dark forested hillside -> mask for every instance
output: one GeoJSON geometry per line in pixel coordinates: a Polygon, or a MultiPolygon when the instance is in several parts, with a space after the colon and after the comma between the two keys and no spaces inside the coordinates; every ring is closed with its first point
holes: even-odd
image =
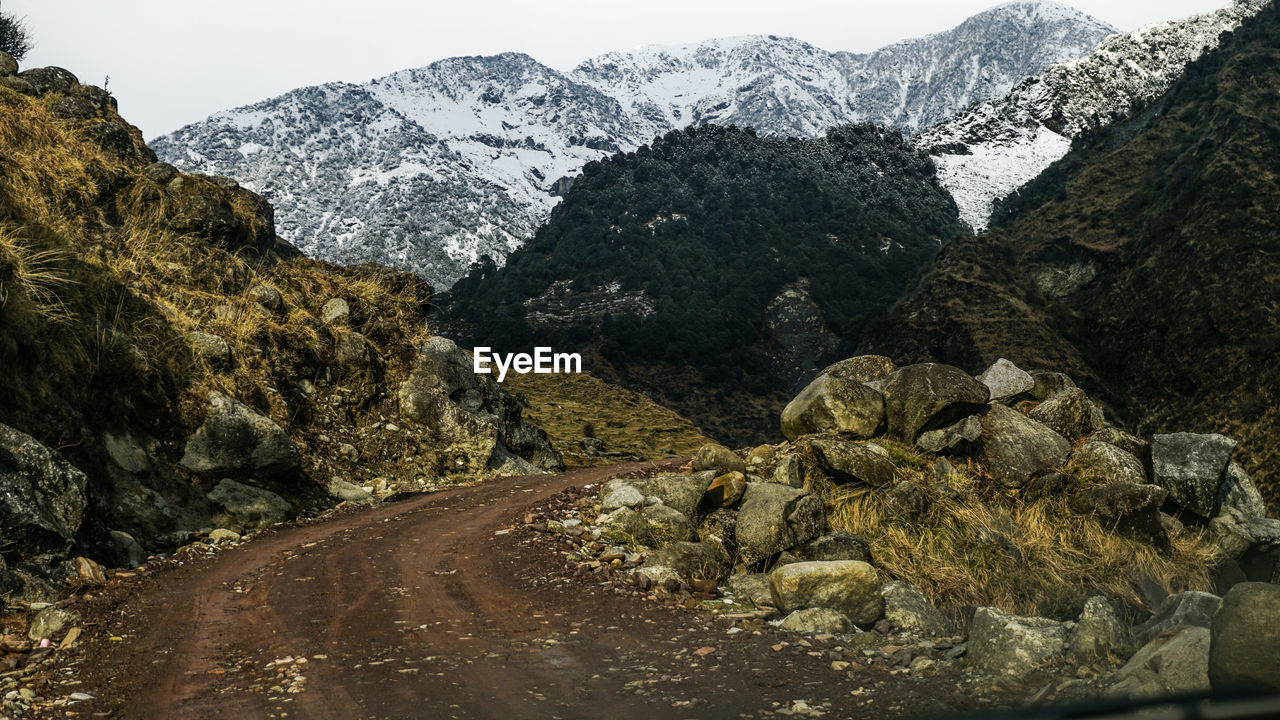
{"type": "Polygon", "coordinates": [[[1131,121],[1082,137],[1068,156],[995,209],[996,230],[985,236],[960,238],[946,246],[887,319],[866,336],[863,348],[910,360],[934,359],[974,367],[1003,355],[1025,367],[1068,368],[1103,392],[1120,418],[1145,431],[1180,426],[1230,433],[1255,454],[1250,458],[1274,508],[1277,501],[1275,464],[1280,457],[1280,368],[1274,361],[1280,349],[1280,13],[1274,4],[1224,38],[1220,49],[1193,63],[1167,95],[1131,121]]]}
{"type": "Polygon", "coordinates": [[[940,243],[961,229],[953,201],[937,183],[931,160],[911,148],[897,131],[862,124],[834,129],[821,139],[763,139],[750,130],[711,126],[669,133],[649,146],[588,165],[544,227],[500,269],[484,260],[445,298],[442,322],[458,334],[508,352],[538,344],[587,352],[594,360],[587,370],[622,380],[672,403],[714,433],[745,440],[776,433],[776,410],[771,403],[730,411],[718,391],[745,391],[755,401],[786,390],[807,372],[856,345],[863,323],[876,308],[897,295],[909,276],[936,251],[940,243]]]}

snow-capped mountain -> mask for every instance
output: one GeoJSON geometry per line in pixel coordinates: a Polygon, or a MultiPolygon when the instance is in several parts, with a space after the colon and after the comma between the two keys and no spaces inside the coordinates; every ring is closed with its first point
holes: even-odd
{"type": "Polygon", "coordinates": [[[1040,74],[1020,82],[1006,96],[981,102],[916,136],[916,145],[933,154],[942,184],[953,194],[963,219],[978,231],[986,228],[994,202],[1018,189],[1068,152],[1072,139],[1084,130],[1109,123],[1156,99],[1172,85],[1187,65],[1218,45],[1221,33],[1234,29],[1272,0],[1236,0],[1231,5],[1209,13],[1157,23],[1126,34],[1109,36],[1084,57],[1055,64],[1040,74]]]}
{"type": "Polygon", "coordinates": [[[484,253],[500,261],[532,234],[585,163],[622,150],[631,150],[670,130],[703,123],[750,125],[763,134],[814,136],[835,125],[866,120],[888,123],[912,132],[973,103],[1003,94],[1021,79],[1063,60],[1080,56],[1115,29],[1065,5],[1040,0],[1004,4],[973,17],[951,30],[860,55],[826,51],[787,37],[752,36],[607,54],[562,73],[521,54],[449,59],[359,85],[340,83],[304,88],[248,107],[222,112],[153,142],[157,154],[184,170],[232,176],[275,203],[279,233],[310,255],[339,262],[375,261],[416,271],[438,286],[449,287],[484,253]]]}

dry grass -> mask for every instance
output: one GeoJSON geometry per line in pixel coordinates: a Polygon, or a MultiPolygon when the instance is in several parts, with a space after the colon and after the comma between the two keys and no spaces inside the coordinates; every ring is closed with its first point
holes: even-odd
{"type": "Polygon", "coordinates": [[[949,484],[963,499],[953,501],[930,485],[934,480],[916,467],[927,465],[927,458],[915,454],[920,462],[899,465],[899,478],[913,480],[930,493],[929,509],[924,517],[911,520],[896,517],[883,492],[865,488],[836,487],[829,484],[815,488],[827,499],[833,528],[863,535],[870,543],[875,564],[888,575],[916,585],[938,606],[988,605],[1027,615],[1073,617],[1088,596],[1102,593],[1133,607],[1144,607],[1137,585],[1144,578],[1154,579],[1174,591],[1210,588],[1209,570],[1217,557],[1200,532],[1186,532],[1173,538],[1170,551],[1164,554],[1144,543],[1114,534],[1091,518],[1075,514],[1066,506],[1068,493],[1035,503],[1021,503],[1015,496],[996,491],[979,466],[973,465],[952,476],[949,484]]]}

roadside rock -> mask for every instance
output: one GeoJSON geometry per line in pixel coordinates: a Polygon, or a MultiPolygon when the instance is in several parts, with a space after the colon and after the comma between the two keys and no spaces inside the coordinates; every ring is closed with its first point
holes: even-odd
{"type": "Polygon", "coordinates": [[[769,584],[769,575],[764,573],[751,573],[731,576],[727,582],[727,587],[736,598],[747,601],[757,606],[773,606],[773,600],[769,584]]]}
{"type": "Polygon", "coordinates": [[[1114,676],[1115,682],[1108,691],[1112,694],[1136,698],[1152,698],[1183,694],[1204,693],[1210,690],[1208,670],[1210,650],[1210,632],[1206,627],[1176,627],[1153,639],[1139,650],[1114,676]]]}
{"type": "Polygon", "coordinates": [[[783,456],[777,463],[771,480],[776,483],[795,488],[803,488],[804,480],[803,468],[800,460],[795,454],[783,456]]]}
{"type": "Polygon", "coordinates": [[[800,633],[819,634],[823,633],[836,634],[848,633],[857,629],[848,617],[839,611],[827,608],[806,608],[792,612],[780,621],[777,627],[781,630],[800,633]]]}
{"type": "Polygon", "coordinates": [[[342,501],[363,504],[371,504],[376,502],[372,494],[366,491],[361,487],[349,482],[335,478],[330,481],[326,489],[332,497],[342,501]]]}
{"type": "Polygon", "coordinates": [[[60,632],[82,621],[80,615],[56,606],[52,606],[39,611],[31,618],[28,628],[28,638],[35,642],[45,638],[53,639],[60,632]]]}
{"type": "Polygon", "coordinates": [[[1025,393],[1030,393],[1035,387],[1035,382],[1031,375],[1022,370],[1010,361],[1004,358],[1000,358],[976,378],[990,389],[990,402],[995,403],[1003,402],[1025,393]]]}
{"type": "Polygon", "coordinates": [[[1171,500],[1205,518],[1211,518],[1217,514],[1218,493],[1237,443],[1233,439],[1217,434],[1174,433],[1154,436],[1152,443],[1152,465],[1154,481],[1167,489],[1171,500]]]}
{"type": "Polygon", "coordinates": [[[699,449],[692,462],[692,468],[694,472],[709,471],[719,474],[734,472],[746,473],[747,469],[745,462],[729,449],[723,446],[714,444],[705,444],[699,449]]]}
{"type": "Polygon", "coordinates": [[[1222,598],[1205,592],[1190,591],[1171,595],[1166,598],[1152,618],[1132,628],[1132,635],[1138,646],[1144,646],[1163,633],[1177,626],[1183,625],[1207,628],[1211,626],[1213,619],[1223,602],[1222,598]]]}
{"type": "Polygon", "coordinates": [[[877,621],[882,616],[884,601],[880,594],[881,582],[875,569],[867,563],[855,561],[817,561],[783,565],[770,573],[770,587],[775,606],[784,612],[808,608],[827,608],[841,612],[857,625],[868,625],[877,621]]]}
{"type": "Polygon", "coordinates": [[[889,437],[906,442],[914,442],[922,429],[930,424],[945,425],[987,403],[991,394],[987,386],[975,380],[958,368],[934,363],[905,366],[882,381],[889,437]]]}
{"type": "Polygon", "coordinates": [[[990,474],[1005,487],[1022,488],[1033,476],[1066,465],[1070,451],[1070,444],[1058,433],[1010,408],[1000,405],[993,405],[982,421],[985,434],[984,445],[990,474]]]}
{"type": "Polygon", "coordinates": [[[778,560],[778,564],[786,564],[795,562],[853,560],[871,563],[871,555],[868,542],[863,538],[846,531],[835,531],[798,545],[782,553],[778,560]]]}
{"type": "Polygon", "coordinates": [[[826,530],[825,508],[819,498],[804,491],[773,483],[749,483],[740,508],[735,534],[741,562],[752,564],[818,536],[826,530]]]}
{"type": "Polygon", "coordinates": [[[746,491],[747,481],[743,473],[735,471],[723,474],[713,479],[707,488],[703,501],[713,507],[726,508],[734,505],[741,500],[746,491]]]}
{"type": "Polygon", "coordinates": [[[689,517],[678,511],[663,504],[659,504],[642,508],[640,514],[645,520],[647,524],[645,535],[650,544],[662,546],[674,542],[686,541],[694,538],[694,529],[689,517]]]}
{"type": "Polygon", "coordinates": [[[297,474],[300,469],[300,456],[292,440],[275,422],[244,404],[221,393],[211,392],[209,396],[210,407],[204,422],[188,440],[180,464],[190,470],[211,475],[270,480],[283,478],[297,474]]]}
{"type": "Polygon", "coordinates": [[[911,634],[923,638],[930,638],[947,636],[953,633],[952,624],[945,615],[934,607],[917,587],[901,581],[891,581],[881,589],[881,595],[884,601],[884,616],[897,631],[911,634]]]}
{"type": "Polygon", "coordinates": [[[1280,586],[1267,583],[1240,583],[1228,591],[1212,621],[1208,674],[1214,690],[1220,692],[1243,691],[1280,693],[1280,610],[1280,586]]]}
{"type": "Polygon", "coordinates": [[[625,481],[635,487],[645,498],[657,497],[667,506],[694,520],[698,517],[699,508],[709,485],[714,477],[714,472],[695,472],[691,475],[674,475],[625,481]]]}
{"type": "Polygon", "coordinates": [[[630,544],[634,542],[641,542],[647,539],[649,526],[648,522],[642,514],[628,507],[620,507],[607,514],[602,514],[597,520],[597,524],[601,529],[601,539],[620,544],[630,544]]]}
{"type": "Polygon", "coordinates": [[[603,513],[610,513],[622,507],[635,507],[643,505],[645,501],[645,496],[641,491],[624,479],[614,479],[605,483],[599,496],[603,513]]]}
{"type": "Polygon", "coordinates": [[[1120,534],[1160,547],[1166,547],[1168,543],[1168,534],[1160,518],[1160,508],[1166,497],[1166,490],[1156,485],[1117,482],[1082,491],[1071,499],[1070,506],[1074,512],[1095,517],[1102,525],[1120,534]]]}
{"type": "Polygon", "coordinates": [[[1097,430],[1088,436],[1088,442],[1103,442],[1117,447],[1131,454],[1142,462],[1150,455],[1150,443],[1119,428],[1108,426],[1097,430]]]}
{"type": "Polygon", "coordinates": [[[892,483],[896,470],[892,460],[883,449],[872,443],[846,441],[829,438],[814,438],[808,442],[819,468],[836,484],[858,483],[878,487],[884,487],[892,483]]]}
{"type": "Polygon", "coordinates": [[[1102,412],[1097,408],[1083,391],[1076,388],[1069,388],[1049,397],[1028,413],[1029,418],[1043,424],[1071,442],[1090,434],[1105,424],[1102,412]]]}
{"type": "Polygon", "coordinates": [[[1093,596],[1087,600],[1074,628],[1070,632],[1066,651],[1080,662],[1087,663],[1114,657],[1123,660],[1129,657],[1133,649],[1129,630],[1120,618],[1115,606],[1105,596],[1093,596]]]}
{"type": "Polygon", "coordinates": [[[1073,452],[1067,467],[1073,474],[1076,480],[1083,483],[1124,483],[1136,485],[1146,485],[1147,477],[1141,461],[1129,452],[1109,443],[1094,441],[1088,441],[1073,452]]]}
{"type": "Polygon", "coordinates": [[[738,514],[731,510],[722,508],[712,511],[703,517],[697,528],[696,534],[699,541],[715,546],[728,558],[733,561],[737,560],[739,553],[736,541],[736,530],[738,514]]]}
{"type": "Polygon", "coordinates": [[[686,582],[698,579],[718,580],[726,576],[728,568],[726,559],[712,546],[702,542],[677,542],[648,554],[640,571],[645,571],[652,566],[666,567],[675,571],[686,582]]]}
{"type": "Polygon", "coordinates": [[[225,478],[207,494],[209,499],[224,510],[226,518],[215,515],[214,520],[220,525],[238,526],[247,529],[259,528],[286,521],[294,515],[294,510],[291,504],[279,495],[267,490],[247,485],[225,478]]]}
{"type": "Polygon", "coordinates": [[[782,434],[791,442],[804,435],[822,432],[833,432],[861,439],[874,436],[884,421],[885,413],[884,399],[880,392],[864,384],[847,380],[828,374],[821,374],[784,407],[781,417],[782,434]]]}
{"type": "MultiPolygon", "coordinates": [[[[87,477],[60,456],[29,436],[0,423],[0,529],[5,545],[4,560],[9,564],[29,564],[37,571],[47,573],[57,561],[66,559],[85,518],[87,477]]],[[[5,573],[5,563],[0,563],[0,580],[5,573]]]]}
{"type": "Polygon", "coordinates": [[[111,530],[108,534],[110,545],[109,556],[105,559],[114,567],[123,567],[132,569],[147,561],[147,554],[144,548],[130,534],[116,530],[111,530]]]}
{"type": "Polygon", "coordinates": [[[954,424],[944,428],[922,432],[916,441],[916,446],[928,453],[955,454],[961,454],[969,452],[981,439],[983,430],[981,420],[975,416],[969,416],[954,424]]]}
{"type": "Polygon", "coordinates": [[[977,609],[970,627],[967,656],[974,667],[989,674],[1022,677],[1051,663],[1065,651],[1068,632],[1067,624],[1040,617],[1023,617],[1007,614],[993,608],[983,607],[977,609]]]}

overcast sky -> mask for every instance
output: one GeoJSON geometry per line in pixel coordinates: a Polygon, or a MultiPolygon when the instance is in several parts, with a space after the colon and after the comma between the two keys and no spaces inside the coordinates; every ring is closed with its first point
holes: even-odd
{"type": "MultiPolygon", "coordinates": [[[[89,83],[102,84],[107,75],[125,118],[140,126],[148,139],[200,120],[215,111],[247,104],[302,86],[338,80],[360,82],[450,56],[522,51],[557,69],[569,69],[582,60],[606,52],[655,43],[678,43],[742,34],[776,34],[796,37],[828,50],[868,51],[898,40],[944,30],[997,3],[987,0],[630,0],[313,0],[290,2],[268,0],[4,0],[0,9],[26,18],[37,46],[22,66],[60,65],[89,83]]],[[[1078,0],[1070,4],[1125,31],[1157,21],[1223,7],[1229,0],[1078,0]]]]}

